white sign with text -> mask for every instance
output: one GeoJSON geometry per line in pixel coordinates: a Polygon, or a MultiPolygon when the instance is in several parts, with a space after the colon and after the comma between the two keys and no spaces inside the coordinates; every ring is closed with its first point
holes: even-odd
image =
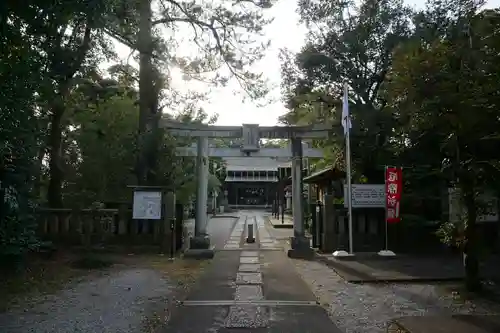
{"type": "MultiPolygon", "coordinates": [[[[352,208],[385,208],[385,184],[352,184],[352,208]]],[[[348,205],[347,194],[348,192],[347,185],[344,185],[344,206],[347,207],[348,205]]]]}
{"type": "Polygon", "coordinates": [[[138,219],[157,220],[161,219],[162,197],[162,193],[159,191],[135,191],[133,201],[133,219],[138,219]]]}

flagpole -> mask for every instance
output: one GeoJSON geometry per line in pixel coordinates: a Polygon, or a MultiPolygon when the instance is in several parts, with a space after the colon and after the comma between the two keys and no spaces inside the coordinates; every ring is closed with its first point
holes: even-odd
{"type": "MultiPolygon", "coordinates": [[[[351,158],[350,135],[350,118],[348,112],[344,120],[346,125],[345,129],[346,133],[346,166],[347,172],[348,206],[348,221],[349,243],[349,253],[353,255],[353,227],[352,204],[352,188],[351,165],[351,158]]],[[[348,88],[347,83],[344,83],[344,95],[345,101],[347,104],[348,88]]]]}
{"type": "MultiPolygon", "coordinates": [[[[387,200],[386,198],[385,211],[385,251],[388,251],[388,225],[387,216],[388,218],[387,209],[387,200]]],[[[384,190],[386,191],[387,187],[387,170],[388,166],[385,166],[384,177],[384,190]]],[[[387,197],[387,193],[386,193],[386,197],[387,197]]]]}

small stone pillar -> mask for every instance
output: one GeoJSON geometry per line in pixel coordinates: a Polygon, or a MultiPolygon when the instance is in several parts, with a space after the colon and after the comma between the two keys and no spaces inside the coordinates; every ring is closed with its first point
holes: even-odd
{"type": "Polygon", "coordinates": [[[286,194],[286,204],[285,209],[287,210],[291,210],[292,208],[292,195],[291,193],[287,191],[286,194]]]}

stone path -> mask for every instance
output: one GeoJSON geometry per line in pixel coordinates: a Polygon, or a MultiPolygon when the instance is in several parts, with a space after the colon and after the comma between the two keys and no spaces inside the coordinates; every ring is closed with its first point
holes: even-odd
{"type": "Polygon", "coordinates": [[[262,215],[256,215],[255,217],[256,223],[258,227],[258,232],[260,244],[261,249],[271,249],[280,250],[279,243],[275,238],[271,236],[266,227],[266,224],[264,219],[262,215]]]}
{"type": "Polygon", "coordinates": [[[243,214],[237,222],[223,250],[217,252],[209,270],[201,279],[198,285],[175,313],[164,332],[175,333],[234,333],[238,332],[267,333],[333,333],[340,332],[328,317],[327,313],[316,301],[315,297],[298,274],[282,249],[268,232],[262,215],[255,213],[243,214]],[[257,242],[253,244],[237,243],[244,240],[247,223],[255,223],[257,242]]]}

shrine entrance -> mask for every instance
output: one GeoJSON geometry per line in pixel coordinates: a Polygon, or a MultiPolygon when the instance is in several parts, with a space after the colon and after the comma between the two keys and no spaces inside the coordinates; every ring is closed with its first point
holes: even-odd
{"type": "Polygon", "coordinates": [[[189,147],[177,147],[177,154],[181,156],[196,156],[197,162],[197,201],[195,225],[195,235],[191,240],[190,245],[193,250],[210,250],[210,240],[206,233],[207,219],[206,212],[209,157],[217,157],[243,160],[241,170],[232,170],[228,167],[228,172],[233,172],[225,183],[234,183],[232,191],[236,205],[266,205],[269,201],[269,189],[271,185],[264,186],[255,184],[266,179],[266,183],[277,183],[277,168],[269,170],[253,163],[254,167],[247,161],[259,158],[263,161],[291,161],[293,215],[294,233],[291,244],[292,245],[291,256],[300,256],[312,254],[309,241],[304,235],[302,164],[303,157],[314,157],[319,158],[323,156],[322,151],[303,146],[302,139],[328,138],[332,130],[327,126],[316,126],[261,127],[255,124],[243,124],[243,126],[212,126],[201,124],[186,124],[164,119],[161,126],[167,129],[174,136],[197,137],[197,143],[189,147]],[[239,148],[226,148],[210,147],[208,138],[239,138],[242,142],[239,148]],[[291,144],[285,148],[260,148],[260,138],[269,139],[289,139],[291,144]],[[276,176],[276,182],[272,180],[276,176]]]}

